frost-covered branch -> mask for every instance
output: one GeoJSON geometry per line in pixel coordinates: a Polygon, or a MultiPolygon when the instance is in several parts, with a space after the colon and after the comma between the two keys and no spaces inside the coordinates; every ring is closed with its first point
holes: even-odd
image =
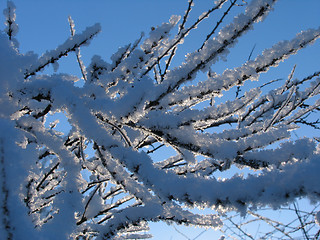
{"type": "Polygon", "coordinates": [[[97,34],[99,33],[101,28],[99,24],[95,24],[94,26],[90,27],[87,28],[83,33],[76,35],[73,36],[55,49],[47,52],[41,56],[35,64],[25,72],[25,79],[33,75],[34,75],[48,65],[54,63],[63,56],[66,56],[69,52],[73,51],[77,51],[81,45],[88,44],[91,39],[97,34]]]}
{"type": "MultiPolygon", "coordinates": [[[[79,65],[83,79],[86,80],[87,80],[87,72],[84,64],[82,60],[81,59],[80,48],[78,48],[74,51],[76,52],[77,61],[79,65]]],[[[70,15],[68,18],[68,20],[70,27],[70,32],[72,37],[74,37],[75,33],[75,26],[74,22],[71,17],[70,15]]]]}
{"type": "Polygon", "coordinates": [[[159,93],[146,107],[149,108],[158,105],[160,100],[173,91],[182,84],[195,78],[197,72],[209,66],[216,61],[218,56],[222,55],[227,53],[227,49],[235,43],[237,38],[249,30],[254,23],[260,21],[262,17],[268,13],[275,1],[266,1],[257,6],[253,4],[247,7],[247,14],[242,14],[235,18],[233,23],[232,23],[220,31],[218,37],[208,42],[201,50],[189,55],[184,65],[168,74],[165,82],[168,84],[163,84],[159,93]],[[224,38],[226,34],[227,38],[224,38]]]}
{"type": "Polygon", "coordinates": [[[245,5],[245,12],[238,14],[228,25],[227,18],[240,1],[217,0],[213,6],[189,24],[194,0],[189,0],[184,16],[172,16],[169,21],[152,28],[148,36],[143,34],[134,42],[118,49],[109,62],[98,55],[93,57],[87,68],[81,60],[79,47],[89,43],[100,30],[99,23],[76,35],[73,20],[69,18],[71,37],[54,50],[46,52],[39,58],[34,54],[21,54],[12,42],[15,26],[14,5],[10,0],[5,11],[8,37],[0,33],[2,69],[0,95],[0,145],[0,233],[9,238],[19,238],[26,228],[33,239],[150,239],[148,223],[159,221],[219,229],[228,236],[256,238],[254,234],[244,231],[246,224],[263,221],[272,228],[262,236],[266,238],[276,233],[289,238],[299,230],[305,237],[313,235],[306,229],[318,220],[315,210],[302,212],[297,206],[293,210],[300,229],[264,216],[257,210],[266,208],[281,209],[301,198],[307,198],[317,204],[320,200],[320,164],[319,139],[313,136],[293,140],[292,133],[301,126],[319,130],[319,120],[316,116],[320,109],[320,71],[296,80],[293,75],[300,67],[295,68],[281,86],[267,90],[273,84],[282,80],[257,83],[255,88],[248,89],[244,84],[248,80],[259,81],[259,75],[319,39],[320,28],[303,31],[291,40],[278,43],[254,59],[219,74],[212,73],[211,65],[225,57],[241,36],[250,30],[272,10],[275,0],[253,0],[245,5]],[[220,14],[216,23],[208,29],[200,48],[194,46],[194,51],[186,56],[182,64],[173,67],[173,61],[178,47],[192,31],[214,13],[220,14]],[[57,64],[58,60],[74,50],[85,82],[80,88],[73,83],[78,79],[70,74],[39,74],[48,64],[57,64]],[[59,132],[57,115],[62,115],[67,119],[66,130],[59,132]],[[191,211],[195,207],[214,209],[214,214],[196,214],[191,211]],[[241,225],[235,219],[240,215],[254,218],[241,225]],[[244,95],[234,98],[234,89],[240,87],[244,95]],[[196,79],[199,71],[207,72],[207,79],[196,79]],[[232,99],[218,98],[231,92],[232,99]],[[243,170],[247,175],[238,175],[243,170]],[[19,221],[14,216],[23,216],[19,221]],[[170,35],[176,29],[177,35],[170,35]],[[194,79],[200,80],[192,85],[194,79]],[[58,229],[56,235],[50,234],[58,229]]]}
{"type": "Polygon", "coordinates": [[[12,38],[17,34],[18,30],[18,26],[15,20],[16,20],[16,15],[15,13],[16,7],[13,1],[8,0],[7,3],[7,8],[3,10],[3,14],[5,15],[6,19],[5,25],[7,26],[5,30],[4,30],[7,34],[9,38],[10,41],[14,39],[12,38]]]}

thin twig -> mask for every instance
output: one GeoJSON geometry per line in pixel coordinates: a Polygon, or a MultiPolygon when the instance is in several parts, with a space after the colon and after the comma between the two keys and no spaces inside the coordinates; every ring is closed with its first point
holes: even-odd
{"type": "Polygon", "coordinates": [[[232,1],[231,0],[231,4],[228,8],[224,13],[223,15],[216,24],[212,31],[208,34],[205,40],[201,46],[198,50],[199,51],[204,47],[207,42],[215,32],[217,29],[222,23],[224,19],[229,13],[233,6],[235,6],[235,3],[238,1],[236,0],[232,1]]]}
{"type": "MultiPolygon", "coordinates": [[[[82,75],[84,80],[86,81],[87,80],[86,71],[86,67],[84,65],[82,60],[81,59],[80,51],[80,47],[78,47],[75,52],[76,54],[77,61],[80,68],[81,72],[82,75]]],[[[70,28],[70,32],[72,37],[75,35],[74,22],[71,17],[70,15],[68,18],[68,20],[70,28]]]]}
{"type": "MultiPolygon", "coordinates": [[[[182,24],[179,26],[179,30],[177,35],[180,35],[184,28],[188,18],[189,14],[191,11],[193,4],[193,0],[189,0],[188,7],[184,15],[182,24]]],[[[175,46],[171,52],[171,53],[167,61],[166,60],[166,65],[163,73],[161,75],[161,70],[160,73],[161,77],[161,81],[163,81],[164,77],[166,74],[173,58],[177,49],[177,46],[175,46]]]]}
{"type": "Polygon", "coordinates": [[[300,223],[300,226],[303,233],[306,238],[306,239],[310,239],[304,227],[305,224],[301,218],[301,216],[299,212],[295,202],[293,202],[294,209],[300,223]]]}
{"type": "Polygon", "coordinates": [[[149,73],[150,70],[165,56],[178,44],[186,37],[191,30],[196,28],[198,24],[204,20],[206,18],[214,11],[220,8],[227,0],[222,0],[224,1],[219,2],[216,6],[207,11],[207,12],[197,19],[193,25],[189,27],[186,31],[182,32],[175,42],[162,54],[157,58],[157,62],[156,60],[152,65],[148,66],[147,70],[143,73],[142,73],[140,77],[142,78],[144,76],[149,73]]]}
{"type": "Polygon", "coordinates": [[[50,170],[50,171],[45,174],[45,175],[39,183],[36,188],[37,191],[39,191],[41,186],[48,177],[49,176],[53,173],[55,169],[59,166],[60,162],[57,162],[50,170]]]}
{"type": "Polygon", "coordinates": [[[253,53],[256,46],[256,45],[255,43],[248,57],[248,60],[246,61],[250,61],[253,53]]]}

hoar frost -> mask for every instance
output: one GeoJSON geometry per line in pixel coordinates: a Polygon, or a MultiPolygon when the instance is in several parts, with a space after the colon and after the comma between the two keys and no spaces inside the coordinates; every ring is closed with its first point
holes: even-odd
{"type": "MultiPolygon", "coordinates": [[[[0,35],[0,108],[1,133],[0,138],[0,236],[10,239],[23,239],[26,235],[34,239],[142,239],[150,238],[148,223],[161,221],[224,230],[223,223],[231,212],[254,215],[253,210],[268,206],[277,209],[295,202],[298,198],[305,197],[319,203],[320,187],[320,165],[319,140],[315,138],[292,139],[292,132],[302,125],[319,129],[319,121],[312,120],[319,110],[320,72],[311,73],[302,79],[293,79],[294,70],[280,86],[269,91],[264,87],[274,82],[260,82],[260,75],[317,40],[320,36],[320,28],[303,31],[291,40],[281,42],[264,51],[253,60],[248,60],[240,66],[217,74],[211,71],[212,65],[227,56],[239,38],[252,29],[254,24],[263,20],[272,9],[276,0],[253,0],[246,4],[242,1],[215,1],[211,8],[192,23],[189,17],[191,10],[198,5],[190,0],[184,16],[172,16],[169,21],[151,29],[148,35],[143,34],[134,42],[118,49],[108,61],[99,56],[93,56],[87,68],[81,59],[80,48],[89,44],[101,30],[101,26],[96,24],[77,34],[75,22],[69,16],[70,37],[55,49],[47,51],[39,57],[32,53],[20,54],[15,36],[18,29],[15,20],[15,5],[9,0],[4,11],[6,28],[0,35]],[[186,37],[204,21],[216,13],[222,14],[220,20],[208,31],[209,35],[200,48],[189,53],[182,64],[175,67],[171,65],[176,52],[186,37]],[[42,72],[49,64],[58,72],[59,59],[75,51],[84,84],[81,88],[73,84],[80,78],[67,74],[46,74],[42,72]],[[69,129],[62,133],[56,130],[59,120],[48,117],[57,113],[62,114],[68,119],[69,129]],[[245,11],[233,18],[229,24],[224,24],[224,17],[237,7],[245,11]],[[229,93],[233,94],[235,89],[243,88],[242,95],[217,102],[217,98],[229,93]],[[213,209],[213,214],[194,213],[194,207],[213,209]],[[252,173],[245,176],[234,174],[232,169],[245,169],[252,173]],[[249,90],[242,86],[249,80],[258,82],[257,86],[249,90]],[[229,173],[233,176],[222,180],[218,176],[229,173]],[[208,73],[206,78],[198,77],[200,71],[208,73]],[[200,80],[195,84],[191,84],[194,79],[200,80]]],[[[319,211],[313,215],[315,222],[319,225],[319,211]]],[[[285,237],[289,234],[284,231],[279,231],[285,237]]]]}

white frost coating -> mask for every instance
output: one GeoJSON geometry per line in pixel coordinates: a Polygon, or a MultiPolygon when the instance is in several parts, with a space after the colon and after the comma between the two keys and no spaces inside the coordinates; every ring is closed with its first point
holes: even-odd
{"type": "Polygon", "coordinates": [[[159,40],[160,40],[168,34],[175,25],[176,27],[176,25],[180,19],[180,16],[178,16],[174,15],[170,18],[169,23],[164,23],[160,26],[156,28],[153,29],[149,34],[149,36],[144,42],[141,46],[141,49],[145,51],[145,52],[149,52],[154,47],[156,47],[157,46],[153,44],[158,44],[159,40]]]}
{"type": "Polygon", "coordinates": [[[6,19],[12,19],[10,20],[15,21],[16,17],[15,12],[16,8],[15,4],[12,1],[8,0],[7,3],[7,8],[3,10],[3,14],[5,15],[6,19]]]}
{"type": "MultiPolygon", "coordinates": [[[[219,33],[217,37],[212,40],[207,42],[202,50],[188,55],[186,59],[184,64],[179,68],[175,70],[168,74],[167,81],[172,85],[178,84],[180,85],[182,81],[190,80],[194,79],[198,66],[202,66],[204,61],[209,63],[205,64],[208,66],[218,60],[218,57],[222,57],[223,53],[227,54],[227,49],[234,44],[236,39],[235,35],[241,35],[249,29],[250,27],[256,20],[252,21],[252,16],[248,16],[245,14],[241,14],[235,18],[233,22],[222,29],[219,33]]],[[[270,9],[270,5],[263,1],[258,4],[260,4],[260,8],[253,9],[254,11],[249,13],[253,15],[253,16],[258,15],[266,15],[270,9]],[[265,6],[265,10],[261,14],[259,9],[265,6]]],[[[207,68],[200,67],[202,71],[207,70],[207,68]]],[[[251,6],[252,2],[248,5],[251,6]]]]}
{"type": "MultiPolygon", "coordinates": [[[[248,15],[250,17],[254,17],[253,13],[258,12],[256,11],[260,11],[261,7],[261,6],[265,5],[263,6],[269,6],[267,5],[271,6],[273,5],[275,1],[273,0],[258,0],[254,1],[251,1],[247,8],[246,9],[246,15],[248,15]]],[[[259,19],[260,22],[263,19],[259,19]]]]}
{"type": "Polygon", "coordinates": [[[275,67],[282,61],[291,55],[296,53],[300,49],[313,42],[320,37],[320,28],[316,29],[312,29],[299,33],[295,38],[290,41],[284,41],[275,45],[271,48],[263,51],[263,54],[259,56],[253,61],[249,61],[242,66],[234,69],[228,69],[223,72],[223,74],[211,77],[201,82],[194,86],[189,86],[181,88],[181,89],[173,94],[169,94],[161,100],[161,106],[164,107],[178,103],[185,103],[187,105],[190,99],[201,99],[206,100],[212,96],[219,96],[223,90],[227,90],[236,85],[240,81],[242,82],[248,80],[258,80],[259,74],[266,71],[271,67],[275,67]],[[200,92],[204,94],[199,94],[200,92]]]}
{"type": "MultiPolygon", "coordinates": [[[[78,47],[75,51],[78,63],[79,66],[82,74],[83,79],[86,80],[87,80],[87,73],[86,68],[82,60],[81,59],[80,47],[78,47]]],[[[70,15],[68,18],[68,19],[70,27],[70,31],[72,38],[75,34],[75,24],[72,18],[71,17],[70,15]]]]}
{"type": "Polygon", "coordinates": [[[7,8],[3,10],[3,14],[5,15],[6,21],[5,23],[7,27],[6,27],[4,31],[11,37],[16,35],[19,29],[17,23],[15,22],[16,18],[16,16],[15,12],[16,8],[15,4],[11,1],[7,1],[7,8]]]}
{"type": "Polygon", "coordinates": [[[213,4],[218,5],[225,1],[226,0],[217,0],[213,2],[215,3],[213,4]]]}
{"type": "Polygon", "coordinates": [[[81,34],[77,34],[70,38],[61,45],[59,46],[54,50],[48,51],[41,56],[38,60],[36,64],[35,64],[30,68],[29,68],[26,76],[29,76],[34,74],[43,68],[47,65],[51,63],[53,63],[59,59],[63,56],[67,55],[68,52],[73,51],[74,51],[82,45],[87,44],[88,44],[91,38],[92,38],[101,31],[101,27],[100,24],[96,24],[91,27],[86,28],[81,34]]]}
{"type": "Polygon", "coordinates": [[[260,89],[253,89],[243,95],[245,96],[240,99],[236,99],[232,101],[227,101],[216,106],[208,107],[201,110],[195,109],[189,109],[182,112],[176,115],[176,112],[163,114],[159,111],[153,111],[146,115],[144,119],[138,122],[144,124],[151,126],[159,126],[169,128],[175,128],[182,125],[192,124],[196,128],[198,127],[204,129],[211,124],[215,122],[223,120],[232,115],[241,114],[247,106],[251,104],[260,94],[260,89]]]}
{"type": "Polygon", "coordinates": [[[170,24],[172,24],[174,26],[180,21],[181,17],[181,16],[176,15],[172,15],[169,20],[170,24]]]}
{"type": "Polygon", "coordinates": [[[6,239],[22,239],[26,236],[36,239],[39,235],[33,226],[31,217],[28,214],[27,210],[20,197],[22,193],[21,186],[27,176],[30,169],[30,165],[22,159],[28,158],[31,159],[35,157],[34,146],[28,145],[27,149],[22,149],[15,144],[18,139],[23,138],[22,134],[14,127],[13,123],[4,119],[0,118],[0,124],[1,128],[0,137],[0,185],[1,189],[0,200],[0,204],[1,208],[0,213],[0,236],[6,239]],[[5,206],[8,210],[8,214],[3,212],[5,206]],[[4,223],[8,229],[2,229],[4,223]]]}
{"type": "Polygon", "coordinates": [[[133,239],[149,239],[153,237],[151,234],[127,234],[123,236],[118,236],[120,237],[116,236],[114,239],[114,240],[118,240],[133,239]]]}
{"type": "Polygon", "coordinates": [[[72,16],[68,16],[68,23],[69,21],[71,35],[74,36],[75,34],[75,24],[72,18],[70,17],[72,16]]]}
{"type": "Polygon", "coordinates": [[[248,160],[257,160],[262,161],[269,164],[273,164],[279,166],[283,162],[287,162],[292,161],[298,159],[302,161],[310,158],[315,150],[316,146],[314,142],[309,139],[302,139],[295,142],[288,142],[281,144],[279,148],[266,150],[255,151],[246,153],[243,157],[248,160]]]}
{"type": "MultiPolygon", "coordinates": [[[[277,208],[303,197],[319,202],[320,163],[319,146],[315,140],[306,138],[292,141],[290,132],[312,111],[318,111],[320,87],[319,72],[307,78],[287,81],[284,86],[267,92],[263,86],[246,91],[242,96],[204,106],[194,104],[212,97],[220,96],[235,86],[241,86],[245,80],[257,80],[260,74],[318,38],[320,34],[320,29],[304,31],[292,40],[279,43],[268,49],[255,59],[237,68],[225,70],[221,75],[214,74],[209,70],[210,64],[223,57],[235,43],[237,38],[248,30],[270,10],[274,1],[256,0],[249,4],[245,13],[239,15],[213,39],[208,41],[201,50],[188,54],[184,63],[175,69],[156,69],[153,77],[151,69],[159,63],[161,68],[169,63],[170,53],[180,42],[181,33],[169,38],[180,18],[174,15],[168,22],[152,29],[148,37],[141,36],[138,40],[121,48],[112,56],[110,64],[97,55],[93,57],[87,73],[88,80],[81,88],[73,85],[77,78],[66,74],[40,75],[32,76],[51,63],[56,64],[58,59],[71,51],[76,51],[81,66],[79,46],[87,43],[100,29],[99,24],[87,29],[81,34],[75,35],[74,22],[69,18],[72,37],[56,49],[48,52],[38,59],[34,54],[20,54],[4,34],[0,32],[0,125],[2,129],[0,136],[0,168],[0,234],[6,238],[18,239],[27,233],[35,240],[44,236],[48,239],[88,239],[93,237],[99,239],[149,239],[147,222],[154,221],[218,228],[223,226],[219,216],[195,214],[186,209],[194,207],[209,207],[226,211],[236,210],[244,214],[248,207],[257,208],[267,206],[277,208]],[[220,181],[218,172],[228,174],[231,167],[246,168],[256,174],[245,177],[237,175],[220,181]],[[180,87],[186,82],[194,79],[198,70],[208,71],[208,79],[194,86],[180,87]],[[51,114],[63,115],[59,122],[68,121],[69,129],[58,132],[57,121],[51,114]],[[7,205],[10,213],[2,214],[7,205]]],[[[320,222],[317,213],[314,221],[320,222]]]]}
{"type": "Polygon", "coordinates": [[[31,126],[32,130],[31,133],[37,138],[39,142],[44,144],[60,158],[61,164],[65,171],[66,171],[66,175],[61,184],[64,187],[65,191],[57,196],[56,202],[56,206],[59,211],[59,213],[55,216],[50,225],[45,227],[45,231],[53,232],[56,229],[60,229],[59,233],[55,234],[54,238],[64,238],[67,236],[71,235],[74,230],[76,222],[74,215],[75,212],[79,212],[83,207],[81,200],[81,195],[77,189],[80,189],[81,181],[79,161],[65,148],[62,140],[58,137],[47,131],[37,122],[30,119],[24,118],[20,118],[18,125],[22,128],[31,126]],[[74,223],[69,225],[64,224],[64,220],[65,221],[74,223]]]}

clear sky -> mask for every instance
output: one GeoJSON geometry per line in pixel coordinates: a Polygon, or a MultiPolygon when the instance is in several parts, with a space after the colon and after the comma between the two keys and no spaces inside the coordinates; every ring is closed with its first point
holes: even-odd
{"type": "MultiPolygon", "coordinates": [[[[102,24],[102,32],[93,41],[89,47],[83,47],[81,50],[84,62],[88,65],[92,56],[96,54],[102,56],[106,61],[119,47],[134,41],[139,37],[141,31],[148,32],[152,26],[159,25],[169,19],[172,14],[182,15],[187,7],[187,0],[86,0],[15,0],[17,11],[17,22],[20,28],[17,38],[20,43],[20,51],[24,53],[31,50],[40,55],[46,51],[54,48],[65,41],[70,35],[67,18],[71,15],[75,22],[77,32],[84,30],[86,26],[90,26],[97,22],[102,24]]],[[[279,0],[274,10],[264,22],[256,25],[254,30],[242,37],[237,46],[232,50],[226,62],[217,63],[214,70],[220,72],[227,68],[232,68],[241,64],[246,61],[254,45],[256,45],[253,53],[253,57],[259,54],[265,49],[282,40],[293,38],[296,33],[309,28],[318,28],[320,24],[320,0],[279,0]]],[[[264,79],[286,78],[295,64],[297,64],[296,77],[300,78],[320,70],[320,40],[313,45],[299,52],[296,56],[292,57],[278,68],[263,76],[264,79]]],[[[217,19],[213,18],[206,21],[203,28],[199,27],[186,42],[186,47],[180,51],[175,63],[181,62],[186,51],[197,49],[206,35],[205,30],[216,23],[217,19]]],[[[180,240],[187,239],[172,228],[167,228],[162,225],[156,224],[152,231],[156,239],[180,240]]],[[[60,61],[60,71],[80,75],[74,54],[72,54],[66,58],[60,61]]],[[[193,19],[211,6],[213,0],[195,0],[195,6],[190,19],[193,19]]],[[[191,240],[204,230],[201,229],[192,229],[186,232],[185,228],[178,226],[179,231],[183,231],[191,240]]],[[[212,231],[207,231],[196,239],[214,239],[212,231]]],[[[6,5],[6,0],[0,0],[0,9],[4,9],[6,5]]],[[[232,12],[235,14],[244,9],[239,7],[232,12]]],[[[1,14],[0,21],[4,23],[4,18],[1,14]]]]}

